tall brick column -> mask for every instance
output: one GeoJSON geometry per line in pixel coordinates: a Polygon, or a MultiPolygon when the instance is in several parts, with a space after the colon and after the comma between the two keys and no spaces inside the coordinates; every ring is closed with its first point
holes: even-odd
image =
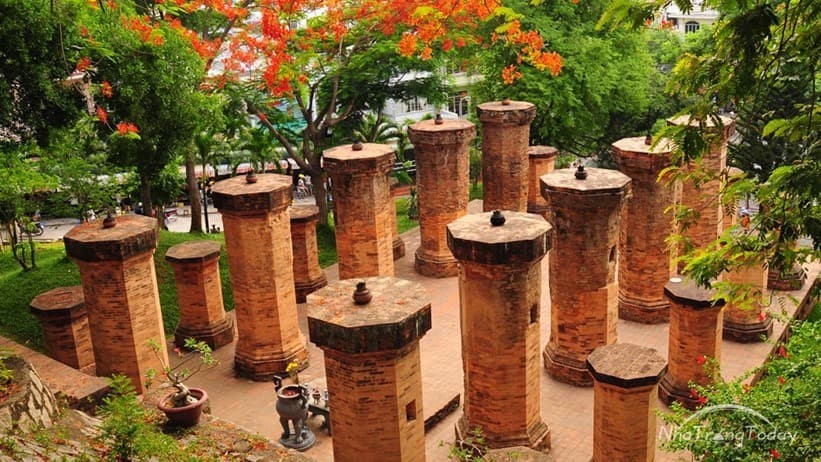
{"type": "Polygon", "coordinates": [[[396,206],[396,199],[394,192],[399,184],[396,178],[390,173],[388,175],[388,180],[390,187],[390,198],[389,202],[390,212],[390,216],[392,220],[392,248],[394,261],[404,257],[406,252],[405,244],[399,233],[396,206]]]}
{"type": "Polygon", "coordinates": [[[714,291],[697,286],[692,280],[674,277],[664,286],[665,294],[671,301],[668,353],[669,367],[660,384],[659,397],[668,405],[677,400],[690,410],[699,406],[698,397],[691,394],[688,383],[693,382],[700,385],[708,385],[715,379],[705,371],[704,364],[708,358],[720,359],[720,351],[722,339],[722,324],[724,300],[712,301],[714,291]]]}
{"type": "MultiPolygon", "coordinates": [[[[737,203],[734,207],[722,207],[723,218],[722,219],[722,232],[727,230],[739,223],[739,208],[737,203]]],[[[734,167],[729,167],[727,170],[727,187],[744,177],[745,173],[741,169],[734,167]]]]}
{"type": "Polygon", "coordinates": [[[772,318],[766,312],[762,303],[768,301],[767,289],[768,269],[762,266],[746,266],[723,274],[723,281],[741,284],[749,284],[751,291],[750,295],[753,300],[752,306],[743,306],[733,303],[726,303],[723,318],[723,338],[744,343],[758,342],[772,333],[772,318]]]}
{"type": "Polygon", "coordinates": [[[548,206],[547,202],[542,196],[540,190],[540,177],[554,171],[554,166],[558,151],[555,147],[549,146],[531,146],[528,148],[529,168],[528,196],[527,212],[541,215],[546,217],[548,206]]]}
{"type": "Polygon", "coordinates": [[[394,276],[394,269],[392,228],[395,219],[390,204],[391,197],[388,176],[396,155],[391,147],[383,144],[365,143],[358,150],[356,145],[340,146],[324,151],[324,167],[331,179],[336,215],[335,228],[339,275],[340,279],[358,278],[372,276],[394,276]]]}
{"type": "MultiPolygon", "coordinates": [[[[689,238],[694,248],[700,248],[716,239],[723,230],[723,212],[719,196],[721,188],[720,173],[726,168],[727,146],[728,139],[734,130],[735,123],[733,119],[720,115],[722,126],[718,127],[712,119],[705,122],[705,127],[716,136],[699,161],[693,161],[686,167],[691,171],[695,171],[700,163],[701,169],[714,175],[714,179],[696,184],[692,181],[683,182],[682,189],[681,204],[699,214],[698,218],[683,232],[684,237],[689,238]]],[[[700,123],[695,120],[690,121],[690,116],[686,115],[668,119],[668,125],[689,125],[696,128],[700,123]]]]}
{"type": "Polygon", "coordinates": [[[415,268],[418,273],[431,277],[448,277],[458,275],[458,263],[447,246],[446,225],[467,213],[469,190],[469,145],[476,133],[476,128],[471,122],[464,120],[453,120],[443,121],[425,120],[408,127],[408,135],[414,146],[417,165],[417,185],[419,209],[420,245],[415,254],[415,268]]]}
{"type": "Polygon", "coordinates": [[[30,310],[39,320],[44,338],[45,351],[48,356],[69,366],[87,373],[94,374],[95,360],[87,313],[84,303],[83,286],[73,286],[56,288],[38,295],[30,302],[30,310]]]}
{"type": "Polygon", "coordinates": [[[576,178],[581,175],[577,169],[561,169],[541,177],[542,193],[550,206],[548,219],[556,229],[553,253],[550,258],[551,336],[543,354],[545,368],[554,379],[579,386],[590,386],[593,382],[586,366],[586,358],[595,348],[617,342],[616,327],[618,316],[616,268],[620,221],[620,211],[630,192],[630,178],[617,171],[593,168],[585,171],[587,175],[584,179],[576,178]]]}
{"type": "Polygon", "coordinates": [[[639,462],[653,462],[656,449],[656,405],[658,398],[658,383],[667,368],[666,360],[656,350],[632,344],[614,344],[596,348],[587,359],[587,366],[594,379],[594,422],[593,443],[594,451],[592,462],[624,461],[639,462]]]}
{"type": "Polygon", "coordinates": [[[312,205],[294,205],[289,208],[293,259],[293,268],[296,299],[297,303],[305,303],[307,295],[327,285],[327,278],[318,261],[318,248],[316,232],[316,226],[318,221],[319,211],[317,207],[312,205]]]}
{"type": "Polygon", "coordinates": [[[225,314],[219,268],[221,245],[214,241],[189,241],[173,246],[167,251],[165,258],[173,269],[175,279],[180,316],[180,320],[175,333],[175,342],[177,346],[183,346],[187,337],[206,342],[213,350],[233,342],[233,321],[225,314]]]}
{"type": "Polygon", "coordinates": [[[215,183],[212,190],[215,206],[221,211],[235,305],[235,313],[238,335],[235,352],[235,368],[238,374],[256,380],[268,380],[275,374],[285,372],[288,363],[295,360],[306,367],[308,356],[305,339],[299,330],[293,271],[293,260],[288,209],[291,199],[292,179],[288,176],[275,174],[261,174],[253,184],[244,177],[235,177],[215,183]]]}
{"type": "Polygon", "coordinates": [[[483,205],[484,211],[501,210],[509,210],[523,212],[527,212],[528,196],[529,168],[528,153],[530,124],[535,117],[536,111],[535,105],[528,102],[504,100],[500,102],[489,102],[478,105],[477,110],[479,119],[482,124],[482,168],[484,195],[483,205]]]}
{"type": "MultiPolygon", "coordinates": [[[[98,376],[109,376],[118,372],[130,378],[139,394],[145,390],[146,373],[150,369],[161,370],[162,364],[148,344],[152,340],[165,346],[165,339],[153,255],[156,244],[155,219],[138,215],[116,216],[114,227],[106,228],[99,222],[80,224],[64,236],[65,251],[79,267],[98,376]]],[[[167,363],[167,351],[160,347],[161,358],[167,363]]]]}
{"type": "Polygon", "coordinates": [[[391,276],[338,281],[308,296],[308,324],[311,341],[324,351],[326,379],[332,411],[330,416],[333,433],[333,459],[338,462],[386,460],[408,462],[425,461],[424,420],[419,341],[431,327],[430,297],[421,285],[391,276]],[[373,299],[363,304],[354,303],[352,296],[362,281],[373,299]]]}
{"type": "Polygon", "coordinates": [[[623,138],[612,144],[613,158],[620,171],[631,178],[632,196],[625,209],[627,214],[620,227],[619,266],[618,276],[619,290],[619,316],[624,319],[645,323],[660,323],[669,320],[669,303],[664,296],[663,288],[670,275],[670,252],[665,240],[673,230],[671,213],[665,214],[665,210],[674,204],[675,196],[673,186],[657,181],[660,172],[670,165],[671,146],[663,141],[653,150],[644,137],[623,138]]]}
{"type": "Polygon", "coordinates": [[[540,416],[540,369],[539,360],[540,336],[541,261],[550,248],[551,226],[539,215],[505,211],[502,225],[491,224],[492,213],[467,215],[447,225],[449,247],[460,263],[459,284],[465,398],[462,415],[456,426],[457,437],[462,439],[470,435],[474,428],[481,427],[488,446],[492,448],[520,446],[542,449],[550,447],[550,430],[540,416]]]}

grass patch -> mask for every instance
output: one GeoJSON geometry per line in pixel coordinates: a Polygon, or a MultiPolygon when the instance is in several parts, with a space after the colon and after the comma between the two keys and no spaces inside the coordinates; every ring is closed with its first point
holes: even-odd
{"type": "Polygon", "coordinates": [[[405,197],[396,198],[396,208],[398,232],[401,234],[409,230],[419,226],[419,221],[408,218],[408,210],[410,203],[410,196],[405,197]]]}
{"type": "Polygon", "coordinates": [[[337,262],[337,253],[335,245],[335,232],[334,228],[333,217],[329,216],[329,225],[324,225],[318,224],[316,228],[317,238],[317,243],[319,254],[318,258],[320,267],[324,268],[337,262]]]}
{"type": "Polygon", "coordinates": [[[821,303],[816,303],[813,309],[810,313],[807,319],[807,321],[814,322],[821,322],[821,303]]]}
{"type": "Polygon", "coordinates": [[[469,201],[477,199],[483,199],[483,183],[477,183],[475,184],[471,183],[469,190],[469,201]]]}

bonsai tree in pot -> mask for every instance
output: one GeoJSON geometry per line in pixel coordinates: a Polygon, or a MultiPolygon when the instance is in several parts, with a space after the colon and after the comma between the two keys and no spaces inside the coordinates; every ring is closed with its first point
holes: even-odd
{"type": "MultiPolygon", "coordinates": [[[[180,362],[173,366],[165,362],[160,352],[161,345],[153,339],[148,342],[149,346],[162,364],[162,369],[161,373],[175,389],[173,392],[161,398],[157,407],[164,412],[172,424],[189,427],[198,424],[202,411],[202,407],[208,398],[207,391],[197,388],[189,388],[183,382],[204,369],[212,367],[218,363],[212,354],[211,348],[204,342],[189,338],[185,340],[183,348],[186,352],[177,347],[173,350],[183,358],[180,362]]],[[[147,386],[160,374],[157,370],[150,369],[147,374],[148,381],[147,386]]]]}

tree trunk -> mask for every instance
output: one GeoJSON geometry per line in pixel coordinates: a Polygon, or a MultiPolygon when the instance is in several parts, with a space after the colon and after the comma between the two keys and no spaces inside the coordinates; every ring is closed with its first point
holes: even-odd
{"type": "Polygon", "coordinates": [[[17,231],[19,227],[17,221],[13,221],[7,224],[7,231],[9,235],[10,245],[14,259],[20,264],[24,272],[29,270],[25,256],[25,248],[18,245],[22,236],[18,237],[17,231]],[[22,258],[20,254],[22,250],[22,258]]]}
{"type": "Polygon", "coordinates": [[[140,174],[140,188],[141,186],[140,194],[141,200],[143,204],[143,214],[147,216],[151,216],[153,210],[153,206],[151,194],[151,188],[150,179],[140,174]]]}
{"type": "MultiPolygon", "coordinates": [[[[188,188],[188,197],[190,202],[191,218],[191,225],[189,231],[191,233],[203,233],[202,222],[202,204],[197,179],[195,173],[195,160],[193,156],[187,156],[185,161],[186,181],[188,188]]],[[[207,172],[203,168],[203,182],[207,181],[207,172]]]]}
{"type": "Polygon", "coordinates": [[[329,205],[327,199],[327,193],[326,184],[324,180],[325,176],[324,172],[318,169],[314,169],[310,174],[313,190],[313,192],[316,204],[319,210],[319,224],[328,225],[329,205]]]}

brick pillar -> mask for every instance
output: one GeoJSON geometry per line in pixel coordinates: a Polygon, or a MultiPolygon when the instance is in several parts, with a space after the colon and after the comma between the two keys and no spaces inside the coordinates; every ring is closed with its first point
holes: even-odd
{"type": "Polygon", "coordinates": [[[416,123],[408,128],[408,135],[414,146],[417,165],[417,185],[419,209],[420,245],[415,254],[415,268],[418,273],[431,277],[450,277],[458,274],[458,264],[447,245],[446,225],[467,213],[469,189],[469,144],[475,136],[476,128],[471,122],[464,120],[454,120],[442,121],[438,125],[433,119],[416,123]]]}
{"type": "Polygon", "coordinates": [[[296,299],[297,303],[305,303],[307,295],[327,285],[327,278],[318,261],[318,247],[316,233],[316,227],[318,220],[319,212],[317,207],[312,205],[299,206],[295,205],[289,208],[293,259],[293,269],[296,299]]]}
{"type": "Polygon", "coordinates": [[[374,276],[394,276],[393,241],[392,229],[395,218],[390,205],[391,196],[388,175],[396,158],[392,147],[382,144],[364,143],[359,151],[350,145],[340,146],[324,151],[324,166],[331,179],[335,210],[335,225],[339,278],[344,279],[374,276]]]}
{"type": "Polygon", "coordinates": [[[714,291],[697,286],[692,280],[674,277],[664,286],[665,294],[671,301],[668,352],[669,369],[660,382],[659,397],[668,405],[677,400],[689,409],[695,409],[699,404],[697,398],[691,395],[688,383],[693,382],[699,385],[708,385],[715,379],[705,371],[704,364],[707,358],[720,359],[720,352],[722,337],[722,325],[724,300],[712,301],[714,291]]]}
{"type": "Polygon", "coordinates": [[[489,102],[478,105],[477,110],[479,119],[482,124],[482,168],[484,195],[483,205],[484,211],[507,210],[526,212],[528,201],[528,153],[530,124],[535,117],[536,111],[535,105],[528,102],[506,100],[501,102],[489,102]]]}
{"type": "MultiPolygon", "coordinates": [[[[156,219],[139,215],[116,216],[115,226],[105,229],[100,222],[80,224],[64,236],[65,251],[79,267],[98,376],[109,376],[118,372],[130,378],[139,394],[145,391],[146,372],[150,369],[161,370],[162,364],[148,344],[152,340],[165,346],[165,339],[153,255],[156,244],[156,219]]],[[[167,363],[167,351],[160,347],[161,358],[167,363]]]]}
{"type": "Polygon", "coordinates": [[[225,314],[219,268],[221,245],[214,241],[190,241],[170,247],[165,256],[174,272],[180,316],[180,320],[175,333],[175,345],[182,347],[188,337],[207,343],[213,350],[233,342],[233,320],[225,314]]]}
{"type": "Polygon", "coordinates": [[[520,446],[542,449],[550,447],[550,431],[540,415],[540,369],[539,360],[540,336],[541,261],[550,248],[551,227],[542,217],[530,214],[506,211],[504,225],[493,226],[490,213],[467,215],[447,225],[449,247],[460,263],[459,284],[465,398],[463,413],[456,426],[457,438],[464,439],[475,427],[481,427],[488,446],[492,448],[520,446]]]}
{"type": "Polygon", "coordinates": [[[618,282],[619,286],[619,318],[648,324],[666,322],[669,318],[669,303],[664,296],[663,288],[670,275],[670,252],[665,240],[673,230],[671,214],[665,215],[665,210],[673,205],[675,199],[673,186],[657,180],[659,173],[670,164],[671,146],[666,142],[659,143],[655,149],[645,142],[645,137],[623,138],[612,144],[613,158],[620,171],[631,178],[632,197],[627,204],[620,229],[618,282]]]}
{"type": "MultiPolygon", "coordinates": [[[[711,118],[705,124],[706,129],[714,133],[714,139],[699,161],[691,161],[687,167],[691,172],[701,166],[700,170],[708,172],[716,177],[709,181],[701,182],[697,185],[692,181],[685,182],[682,186],[681,204],[695,211],[699,216],[682,234],[689,239],[694,248],[700,248],[713,241],[723,232],[723,213],[719,196],[721,188],[720,173],[726,168],[727,148],[728,138],[734,130],[735,123],[733,119],[720,115],[722,126],[718,127],[711,118]]],[[[666,120],[669,125],[689,125],[693,127],[698,127],[700,121],[690,120],[690,116],[686,115],[666,120]]]]}
{"type": "Polygon", "coordinates": [[[362,279],[338,281],[308,296],[308,325],[311,341],[324,351],[325,371],[332,411],[330,416],[333,433],[333,459],[338,462],[386,460],[408,462],[425,461],[424,420],[419,341],[431,327],[430,297],[420,284],[391,277],[375,277],[362,279]],[[355,304],[351,297],[361,280],[373,298],[364,304],[355,304]]]}
{"type": "Polygon", "coordinates": [[[83,286],[73,286],[56,288],[38,295],[30,302],[30,309],[40,323],[43,334],[46,354],[52,358],[74,368],[93,375],[95,366],[94,354],[87,312],[84,303],[83,286]]]}
{"type": "Polygon", "coordinates": [[[405,244],[399,233],[396,206],[396,198],[394,193],[399,184],[397,179],[390,173],[388,175],[388,180],[390,187],[389,203],[390,211],[390,216],[392,220],[392,248],[394,261],[404,257],[406,252],[405,244]]]}
{"type": "Polygon", "coordinates": [[[555,147],[549,146],[531,146],[528,148],[529,168],[529,175],[527,212],[541,215],[547,218],[547,212],[548,206],[547,202],[542,196],[540,190],[540,177],[554,171],[554,166],[558,151],[555,147]]]}
{"type": "Polygon", "coordinates": [[[723,274],[723,281],[739,284],[748,284],[752,287],[750,294],[753,299],[752,306],[741,306],[737,304],[728,302],[725,306],[723,321],[723,338],[744,343],[760,342],[765,337],[769,337],[772,332],[772,318],[768,316],[762,303],[768,301],[767,289],[768,269],[763,266],[755,265],[742,267],[730,272],[723,274]]]}
{"type": "Polygon", "coordinates": [[[593,462],[625,461],[638,462],[653,462],[656,450],[656,411],[658,395],[658,382],[667,369],[666,360],[656,350],[632,344],[614,344],[596,348],[587,359],[587,366],[594,379],[594,403],[593,462]]]}
{"type": "Polygon", "coordinates": [[[593,382],[586,366],[586,358],[596,347],[616,343],[616,326],[618,318],[616,267],[620,220],[620,211],[630,191],[630,179],[618,171],[593,168],[587,170],[587,179],[576,179],[576,169],[561,169],[541,177],[542,193],[549,203],[549,220],[556,229],[553,254],[550,259],[551,335],[543,356],[548,373],[557,380],[579,386],[591,386],[593,382]]]}
{"type": "MultiPolygon", "coordinates": [[[[722,219],[722,232],[727,230],[739,223],[739,208],[737,203],[732,207],[722,207],[723,218],[722,219]]],[[[729,167],[727,170],[727,186],[729,186],[736,182],[745,176],[744,172],[740,169],[735,167],[729,167]]]]}
{"type": "Polygon", "coordinates": [[[212,189],[215,206],[221,211],[233,291],[238,338],[235,351],[235,368],[238,374],[256,380],[267,380],[276,374],[285,372],[288,363],[294,360],[307,367],[308,354],[305,339],[299,329],[293,271],[293,260],[288,209],[291,199],[292,178],[288,176],[275,174],[256,175],[257,183],[248,183],[245,177],[236,177],[217,182],[212,189]]]}

